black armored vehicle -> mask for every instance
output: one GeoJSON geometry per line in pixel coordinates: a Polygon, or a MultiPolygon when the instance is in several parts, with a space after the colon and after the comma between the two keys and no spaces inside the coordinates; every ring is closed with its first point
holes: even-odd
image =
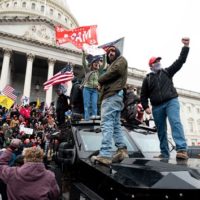
{"type": "MultiPolygon", "coordinates": [[[[200,195],[200,159],[177,160],[173,155],[174,150],[172,145],[172,156],[170,160],[164,159],[154,158],[154,155],[159,155],[159,146],[155,131],[151,128],[139,126],[134,127],[130,130],[123,126],[124,137],[129,153],[129,158],[124,159],[121,163],[114,163],[110,165],[105,165],[97,163],[92,163],[90,159],[92,155],[98,154],[102,137],[100,126],[100,121],[96,120],[92,120],[87,122],[83,121],[72,123],[67,132],[67,141],[61,143],[57,155],[57,161],[70,176],[65,179],[70,181],[70,200],[77,200],[81,199],[94,200],[125,200],[168,199],[178,200],[187,199],[199,199],[200,195]]],[[[113,141],[113,154],[116,150],[116,148],[113,141]]]]}

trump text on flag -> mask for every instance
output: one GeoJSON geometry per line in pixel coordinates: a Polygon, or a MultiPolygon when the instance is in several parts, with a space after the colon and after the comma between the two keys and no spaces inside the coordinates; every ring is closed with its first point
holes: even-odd
{"type": "Polygon", "coordinates": [[[93,26],[86,26],[80,27],[70,30],[63,29],[62,27],[55,27],[56,33],[56,39],[59,44],[70,42],[76,46],[76,47],[81,49],[83,45],[84,44],[86,43],[92,45],[98,44],[97,39],[96,28],[97,26],[95,25],[93,26]]]}

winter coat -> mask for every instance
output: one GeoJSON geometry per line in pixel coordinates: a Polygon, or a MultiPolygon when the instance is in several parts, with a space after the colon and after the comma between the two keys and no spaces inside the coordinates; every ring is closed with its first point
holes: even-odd
{"type": "Polygon", "coordinates": [[[173,80],[172,79],[176,72],[181,69],[187,58],[188,53],[189,51],[189,47],[183,47],[179,57],[172,65],[167,68],[161,69],[158,72],[154,73],[152,72],[148,74],[147,75],[143,81],[142,87],[141,90],[141,102],[144,109],[148,108],[148,98],[149,98],[152,105],[155,106],[159,105],[165,102],[174,98],[178,97],[178,94],[173,84],[173,80]]]}
{"type": "Polygon", "coordinates": [[[41,162],[36,163],[30,162],[25,163],[25,164],[20,167],[11,167],[7,166],[8,161],[9,161],[12,154],[12,152],[11,151],[7,149],[0,157],[0,179],[2,179],[7,185],[7,191],[8,199],[11,200],[57,200],[59,196],[59,188],[58,186],[54,175],[52,171],[46,170],[44,164],[41,162]]]}
{"type": "Polygon", "coordinates": [[[65,112],[69,110],[70,108],[69,104],[68,103],[68,97],[66,95],[62,94],[60,94],[57,100],[56,108],[57,120],[59,124],[60,125],[64,123],[65,121],[65,112]]]}
{"type": "Polygon", "coordinates": [[[30,117],[30,113],[31,111],[29,107],[21,107],[21,108],[19,112],[25,119],[29,119],[30,117]]]}
{"type": "Polygon", "coordinates": [[[85,77],[83,83],[81,84],[81,88],[84,87],[97,89],[98,85],[98,79],[99,77],[103,72],[106,65],[106,59],[104,54],[103,59],[103,63],[99,68],[98,70],[91,70],[91,64],[87,64],[86,61],[86,57],[85,53],[83,53],[82,60],[82,64],[84,68],[85,72],[85,77]]]}
{"type": "Polygon", "coordinates": [[[126,59],[122,56],[118,56],[115,61],[113,61],[111,65],[107,67],[107,71],[101,76],[100,77],[98,81],[102,88],[101,92],[102,98],[102,100],[114,95],[125,87],[127,79],[127,75],[128,65],[126,59]]]}

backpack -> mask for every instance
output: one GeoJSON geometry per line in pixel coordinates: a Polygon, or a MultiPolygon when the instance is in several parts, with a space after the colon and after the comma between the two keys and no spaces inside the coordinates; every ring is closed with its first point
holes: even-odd
{"type": "Polygon", "coordinates": [[[131,90],[128,90],[124,89],[124,97],[123,101],[124,105],[124,109],[122,110],[121,117],[128,123],[134,124],[137,123],[138,125],[138,118],[137,120],[138,113],[139,113],[141,109],[139,102],[140,101],[138,96],[134,94],[135,93],[131,90]]]}

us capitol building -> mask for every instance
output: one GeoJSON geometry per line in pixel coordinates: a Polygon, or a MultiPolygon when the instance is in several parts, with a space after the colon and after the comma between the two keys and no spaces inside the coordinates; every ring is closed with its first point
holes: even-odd
{"type": "MultiPolygon", "coordinates": [[[[80,50],[75,47],[70,43],[65,44],[61,46],[56,45],[54,27],[56,25],[60,25],[67,29],[72,29],[80,26],[71,12],[65,0],[1,0],[0,3],[0,91],[8,84],[14,87],[17,92],[19,102],[21,96],[25,96],[30,97],[30,101],[35,101],[37,96],[48,105],[57,98],[52,87],[46,92],[43,89],[42,84],[56,73],[62,69],[65,64],[69,62],[73,64],[75,73],[81,69],[81,60],[82,54],[80,50]]],[[[177,88],[181,105],[181,116],[185,131],[185,134],[189,145],[193,144],[200,145],[200,93],[199,93],[177,88]]],[[[146,72],[135,68],[129,68],[128,83],[134,85],[139,91],[146,72]]]]}

